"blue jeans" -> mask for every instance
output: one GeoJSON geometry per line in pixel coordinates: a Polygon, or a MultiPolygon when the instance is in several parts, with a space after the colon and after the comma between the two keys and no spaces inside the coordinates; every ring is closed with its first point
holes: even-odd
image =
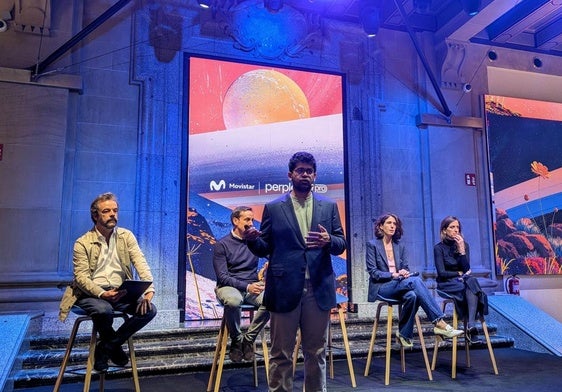
{"type": "Polygon", "coordinates": [[[383,297],[400,301],[402,305],[402,310],[399,319],[399,331],[402,336],[409,339],[413,338],[413,329],[415,321],[415,315],[420,305],[430,321],[434,323],[441,319],[445,316],[420,277],[415,276],[400,280],[395,279],[382,285],[379,290],[378,294],[383,297]]]}

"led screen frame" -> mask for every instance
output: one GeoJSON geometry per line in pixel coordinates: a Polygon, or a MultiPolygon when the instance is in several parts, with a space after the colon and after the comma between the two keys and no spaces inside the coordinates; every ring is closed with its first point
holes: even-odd
{"type": "Polygon", "coordinates": [[[490,95],[484,95],[488,152],[491,177],[491,190],[494,224],[494,241],[496,272],[500,275],[533,275],[562,274],[562,213],[558,211],[562,204],[562,115],[562,104],[558,103],[490,95]]]}
{"type": "MultiPolygon", "coordinates": [[[[229,232],[232,226],[229,219],[231,209],[239,205],[252,206],[258,228],[264,204],[278,197],[289,190],[287,162],[295,151],[308,151],[315,156],[318,166],[318,175],[314,191],[324,194],[338,203],[342,224],[346,231],[348,211],[346,207],[347,181],[345,174],[346,151],[345,144],[344,75],[313,70],[292,68],[213,57],[184,54],[184,132],[185,140],[182,159],[182,207],[180,212],[179,301],[183,320],[214,319],[222,317],[222,309],[217,303],[214,291],[216,279],[212,265],[212,245],[229,232]]],[[[347,252],[342,255],[332,257],[338,294],[349,296],[347,252]]]]}

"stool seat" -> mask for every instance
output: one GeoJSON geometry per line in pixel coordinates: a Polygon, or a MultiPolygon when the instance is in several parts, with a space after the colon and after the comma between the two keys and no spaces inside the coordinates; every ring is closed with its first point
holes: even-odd
{"type": "MultiPolygon", "coordinates": [[[[223,312],[223,315],[217,338],[217,342],[207,387],[207,392],[219,392],[221,381],[228,340],[229,335],[225,317],[223,312]]],[[[266,379],[268,379],[269,373],[269,357],[264,328],[260,332],[266,375],[266,379]]],[[[248,304],[242,304],[240,308],[242,312],[248,312],[249,314],[250,321],[253,320],[254,312],[258,310],[258,307],[248,304]]],[[[257,362],[256,356],[254,354],[253,364],[254,386],[258,387],[257,362]]],[[[256,348],[256,344],[254,341],[254,352],[256,348]]]]}
{"type": "MultiPolygon", "coordinates": [[[[442,307],[445,314],[446,307],[449,303],[453,305],[453,328],[457,330],[458,324],[458,316],[454,298],[448,293],[438,289],[435,291],[440,297],[444,299],[442,307]]],[[[487,325],[483,316],[481,316],[479,320],[481,323],[494,373],[495,375],[499,374],[495,358],[488,331],[487,325]]],[[[452,338],[451,378],[456,379],[457,357],[457,342],[458,337],[456,336],[452,338]]],[[[436,335],[433,355],[431,369],[435,370],[439,347],[439,343],[444,339],[440,336],[436,335]]],[[[464,344],[466,359],[466,366],[471,367],[470,360],[469,342],[465,337],[464,344]]],[[[463,328],[466,336],[468,324],[466,316],[463,321],[463,328]]]]}
{"type": "MultiPolygon", "coordinates": [[[[53,392],[58,392],[62,383],[79,328],[82,323],[86,321],[92,321],[92,318],[81,308],[77,306],[73,306],[70,311],[78,316],[74,322],[70,337],[68,341],[63,359],[56,381],[53,392]]],[[[83,391],[88,392],[90,388],[92,374],[95,373],[99,374],[99,392],[103,392],[106,372],[98,372],[93,369],[96,343],[97,343],[97,331],[93,325],[90,339],[88,356],[83,391]]],[[[140,387],[135,352],[132,338],[128,338],[128,345],[135,392],[140,392],[140,387]]],[[[113,318],[121,318],[126,321],[130,315],[120,311],[113,311],[113,318]]]]}
{"type": "MultiPolygon", "coordinates": [[[[387,307],[386,349],[385,352],[385,385],[389,385],[390,381],[390,371],[391,345],[393,337],[392,333],[393,323],[393,306],[399,306],[399,315],[401,310],[401,301],[383,297],[378,294],[376,301],[378,302],[369,348],[364,375],[366,377],[368,376],[379,322],[380,322],[380,315],[383,307],[387,307]]],[[[415,321],[426,368],[429,380],[433,381],[432,373],[428,357],[419,316],[416,313],[415,317],[415,321]]],[[[402,372],[405,373],[405,348],[401,345],[400,350],[402,372]]]]}

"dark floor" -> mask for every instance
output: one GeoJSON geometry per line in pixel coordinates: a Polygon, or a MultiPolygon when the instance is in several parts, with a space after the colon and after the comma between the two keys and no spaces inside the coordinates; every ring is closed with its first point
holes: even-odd
{"type": "MultiPolygon", "coordinates": [[[[487,350],[471,350],[472,368],[464,367],[464,351],[459,350],[459,364],[457,377],[454,381],[450,377],[450,351],[440,352],[436,369],[433,373],[433,381],[428,381],[421,352],[406,353],[406,373],[401,373],[399,355],[393,355],[391,363],[391,377],[389,386],[384,387],[384,360],[381,356],[373,359],[369,376],[363,376],[366,359],[354,359],[357,388],[353,389],[351,385],[346,360],[335,361],[335,379],[328,379],[328,391],[370,391],[380,388],[395,391],[473,391],[481,392],[526,391],[545,391],[562,385],[562,358],[546,354],[542,354],[510,348],[499,348],[494,350],[500,375],[494,375],[492,369],[487,350]]],[[[157,392],[197,392],[206,390],[209,372],[178,375],[142,377],[140,381],[142,391],[157,392]]],[[[223,375],[221,392],[246,392],[267,391],[264,367],[259,367],[259,388],[254,388],[251,368],[225,370],[223,375]]],[[[134,391],[132,380],[115,380],[107,379],[105,385],[105,392],[117,392],[134,391]]],[[[63,384],[61,392],[82,392],[83,384],[63,384]]],[[[34,388],[16,389],[15,392],[52,392],[52,385],[34,388]]],[[[299,364],[295,378],[295,391],[302,391],[302,364],[299,364]]],[[[94,381],[91,391],[98,391],[98,383],[94,381]]]]}

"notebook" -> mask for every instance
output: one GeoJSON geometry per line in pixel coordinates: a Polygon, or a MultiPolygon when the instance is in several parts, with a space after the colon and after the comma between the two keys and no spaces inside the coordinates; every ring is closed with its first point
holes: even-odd
{"type": "Polygon", "coordinates": [[[125,301],[125,302],[129,301],[133,302],[137,300],[145,291],[152,283],[152,281],[136,280],[125,280],[122,284],[117,290],[127,290],[127,294],[119,301],[125,301]]]}

